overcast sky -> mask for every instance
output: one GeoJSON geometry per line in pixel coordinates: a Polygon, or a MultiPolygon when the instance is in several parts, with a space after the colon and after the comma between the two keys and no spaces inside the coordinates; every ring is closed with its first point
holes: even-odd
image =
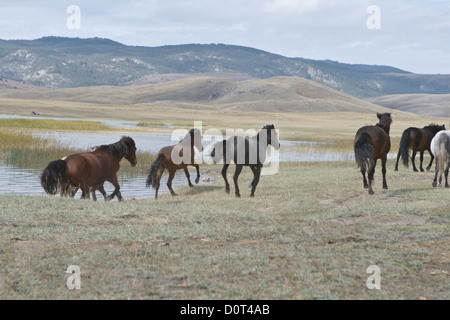
{"type": "Polygon", "coordinates": [[[156,46],[171,44],[202,43],[221,43],[247,46],[290,57],[300,57],[312,59],[329,59],[341,62],[387,65],[418,73],[433,73],[450,74],[450,1],[446,0],[236,0],[142,0],[138,1],[48,0],[20,0],[8,1],[0,0],[0,39],[36,39],[44,36],[93,37],[109,38],[127,45],[156,46]],[[79,20],[76,12],[67,10],[70,5],[76,5],[80,9],[79,20]],[[373,4],[379,9],[374,11],[373,4]]]}

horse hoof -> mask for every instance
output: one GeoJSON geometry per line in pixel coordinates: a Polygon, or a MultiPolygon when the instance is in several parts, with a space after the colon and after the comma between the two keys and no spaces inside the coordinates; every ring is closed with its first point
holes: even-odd
{"type": "Polygon", "coordinates": [[[193,184],[189,184],[189,188],[190,186],[191,188],[195,186],[193,184]]]}
{"type": "Polygon", "coordinates": [[[231,192],[229,191],[231,190],[227,189],[224,191],[228,194],[231,192]]]}
{"type": "Polygon", "coordinates": [[[240,194],[235,194],[236,197],[239,198],[241,197],[240,194]]]}
{"type": "Polygon", "coordinates": [[[199,182],[199,178],[196,178],[195,181],[196,184],[200,183],[199,182]]]}
{"type": "Polygon", "coordinates": [[[172,196],[178,196],[178,194],[174,192],[173,191],[172,196]]]}
{"type": "Polygon", "coordinates": [[[372,195],[374,194],[373,190],[369,190],[369,194],[372,195]]]}
{"type": "Polygon", "coordinates": [[[251,194],[250,197],[254,197],[254,194],[251,194]]]}

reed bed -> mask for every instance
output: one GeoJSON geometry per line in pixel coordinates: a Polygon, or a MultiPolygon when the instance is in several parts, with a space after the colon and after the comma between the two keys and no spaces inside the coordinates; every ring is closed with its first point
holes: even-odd
{"type": "Polygon", "coordinates": [[[44,130],[60,130],[93,131],[111,131],[115,130],[114,128],[106,125],[99,121],[71,120],[65,121],[49,119],[0,119],[0,127],[3,128],[35,129],[44,130]]]}
{"type": "MultiPolygon", "coordinates": [[[[0,159],[7,165],[12,165],[24,168],[37,169],[42,169],[51,161],[64,157],[71,154],[82,152],[93,151],[74,148],[69,145],[63,144],[56,140],[51,138],[45,138],[33,136],[31,132],[23,131],[13,131],[2,129],[0,132],[0,159]]],[[[136,170],[126,161],[121,161],[121,170],[126,172],[141,171],[147,170],[156,157],[152,154],[147,152],[138,152],[137,155],[138,162],[137,166],[138,170],[136,170]]]]}

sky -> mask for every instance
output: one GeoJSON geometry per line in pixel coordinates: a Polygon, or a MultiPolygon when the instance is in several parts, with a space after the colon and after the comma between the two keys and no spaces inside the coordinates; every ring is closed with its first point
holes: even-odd
{"type": "Polygon", "coordinates": [[[87,38],[96,37],[107,38],[127,45],[156,46],[197,43],[203,44],[218,43],[247,46],[285,56],[321,60],[325,59],[354,64],[386,65],[421,74],[450,74],[450,1],[446,0],[233,0],[142,0],[138,1],[84,0],[18,0],[10,1],[0,0],[0,39],[36,39],[45,36],[58,36],[87,38]]]}

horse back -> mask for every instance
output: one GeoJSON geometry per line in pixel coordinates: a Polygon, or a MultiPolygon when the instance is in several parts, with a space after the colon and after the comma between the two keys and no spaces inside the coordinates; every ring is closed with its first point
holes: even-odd
{"type": "Polygon", "coordinates": [[[184,159],[184,152],[185,148],[180,144],[176,144],[178,145],[167,146],[160,149],[158,153],[158,156],[162,154],[163,156],[163,163],[166,168],[171,168],[175,167],[176,170],[183,168],[187,165],[193,164],[195,163],[194,159],[195,153],[193,148],[189,147],[190,152],[189,159],[190,160],[184,159]],[[172,153],[175,152],[174,155],[178,155],[172,160],[172,153]],[[179,159],[175,158],[179,157],[179,159]],[[181,163],[177,162],[181,161],[181,163]]]}
{"type": "Polygon", "coordinates": [[[373,154],[374,160],[385,156],[390,150],[391,144],[389,135],[385,131],[379,127],[375,126],[364,126],[359,129],[356,134],[354,142],[356,142],[363,133],[367,133],[370,137],[370,142],[373,147],[373,154]]]}
{"type": "Polygon", "coordinates": [[[72,185],[80,185],[83,183],[87,183],[90,185],[96,185],[101,184],[111,176],[111,174],[117,172],[120,167],[117,161],[112,161],[111,157],[103,153],[88,152],[84,153],[74,154],[66,157],[65,161],[67,165],[66,174],[72,185]]]}

